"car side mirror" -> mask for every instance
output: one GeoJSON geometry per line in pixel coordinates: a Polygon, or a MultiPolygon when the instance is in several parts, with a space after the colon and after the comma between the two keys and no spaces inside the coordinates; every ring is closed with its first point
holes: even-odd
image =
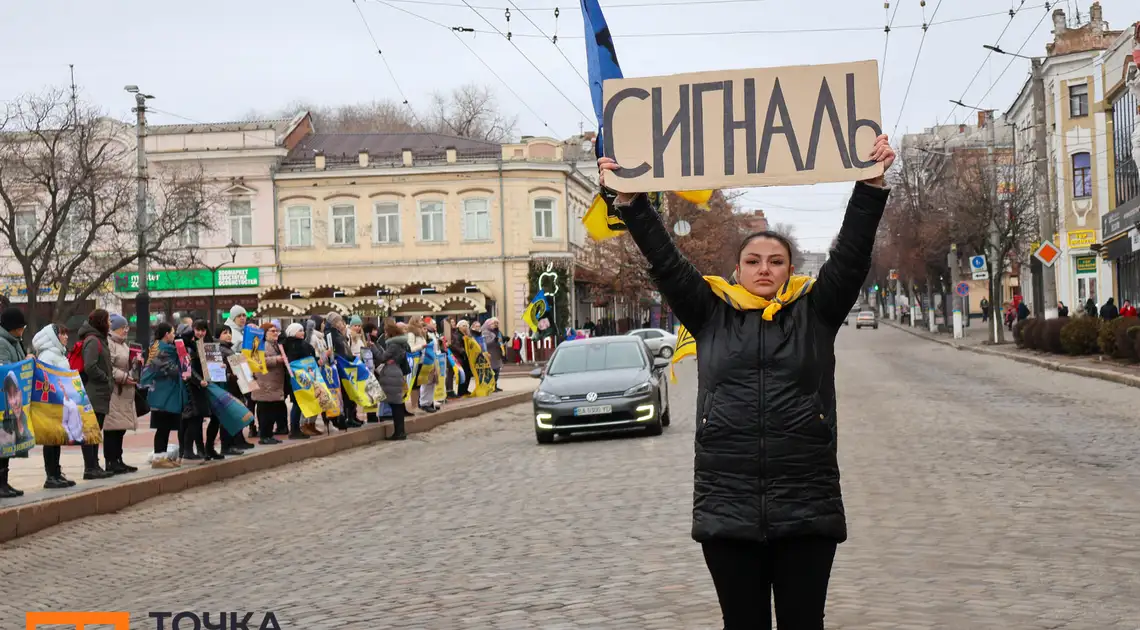
{"type": "Polygon", "coordinates": [[[654,368],[659,370],[666,368],[670,365],[670,360],[663,358],[655,358],[654,363],[654,368]]]}
{"type": "Polygon", "coordinates": [[[536,368],[530,372],[530,377],[537,379],[542,379],[544,371],[543,368],[536,368]]]}

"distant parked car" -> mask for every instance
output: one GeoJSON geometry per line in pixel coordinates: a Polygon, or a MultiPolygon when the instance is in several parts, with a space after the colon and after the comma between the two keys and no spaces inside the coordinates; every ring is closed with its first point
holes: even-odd
{"type": "Polygon", "coordinates": [[[878,326],[877,313],[873,310],[869,309],[865,309],[860,311],[856,318],[856,326],[857,330],[867,326],[877,330],[878,326]]]}
{"type": "Polygon", "coordinates": [[[649,348],[652,355],[661,357],[666,359],[671,358],[674,352],[677,339],[677,336],[662,329],[649,328],[647,329],[639,329],[630,331],[627,335],[641,338],[649,348]]]}

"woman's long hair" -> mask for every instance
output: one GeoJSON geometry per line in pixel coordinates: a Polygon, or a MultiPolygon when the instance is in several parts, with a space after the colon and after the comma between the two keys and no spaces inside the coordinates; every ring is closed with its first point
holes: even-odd
{"type": "Polygon", "coordinates": [[[89,314],[88,323],[99,332],[105,336],[109,335],[110,329],[109,312],[104,309],[96,309],[89,314]]]}

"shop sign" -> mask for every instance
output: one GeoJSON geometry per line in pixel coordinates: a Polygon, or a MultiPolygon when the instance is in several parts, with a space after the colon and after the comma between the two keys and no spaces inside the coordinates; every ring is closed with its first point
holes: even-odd
{"type": "MultiPolygon", "coordinates": [[[[157,271],[148,273],[148,290],[155,291],[201,290],[254,287],[259,286],[259,268],[255,267],[220,268],[215,275],[208,269],[157,271]]],[[[115,291],[125,293],[138,291],[139,276],[137,272],[121,272],[115,275],[115,291]]]]}
{"type": "Polygon", "coordinates": [[[1131,243],[1131,250],[1133,253],[1140,252],[1140,229],[1135,229],[1130,230],[1129,235],[1131,243]]]}
{"type": "Polygon", "coordinates": [[[1072,231],[1068,233],[1068,245],[1070,249],[1081,249],[1089,247],[1096,242],[1096,235],[1095,230],[1081,230],[1077,231],[1072,231]]]}
{"type": "Polygon", "coordinates": [[[1079,256],[1074,259],[1075,261],[1076,272],[1079,274],[1095,274],[1097,271],[1097,258],[1094,254],[1087,256],[1079,256]]]}

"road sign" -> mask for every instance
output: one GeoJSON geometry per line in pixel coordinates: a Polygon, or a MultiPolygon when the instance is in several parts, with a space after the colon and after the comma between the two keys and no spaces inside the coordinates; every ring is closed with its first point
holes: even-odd
{"type": "Polygon", "coordinates": [[[965,282],[960,282],[956,287],[956,292],[959,296],[964,298],[969,295],[969,285],[965,282]]]}
{"type": "Polygon", "coordinates": [[[971,257],[970,262],[971,269],[975,272],[982,271],[986,269],[986,257],[982,255],[978,255],[971,257]]]}
{"type": "Polygon", "coordinates": [[[972,279],[977,281],[978,280],[989,280],[990,276],[989,271],[974,271],[972,274],[972,279]]]}
{"type": "Polygon", "coordinates": [[[889,272],[889,280],[898,280],[899,276],[898,271],[895,269],[891,269],[889,272]]]}
{"type": "Polygon", "coordinates": [[[1045,241],[1035,251],[1034,256],[1045,265],[1051,267],[1060,255],[1060,251],[1050,241],[1045,241]]]}
{"type": "Polygon", "coordinates": [[[691,225],[686,221],[682,219],[677,221],[674,226],[674,231],[677,236],[683,237],[689,235],[691,232],[691,225]]]}

